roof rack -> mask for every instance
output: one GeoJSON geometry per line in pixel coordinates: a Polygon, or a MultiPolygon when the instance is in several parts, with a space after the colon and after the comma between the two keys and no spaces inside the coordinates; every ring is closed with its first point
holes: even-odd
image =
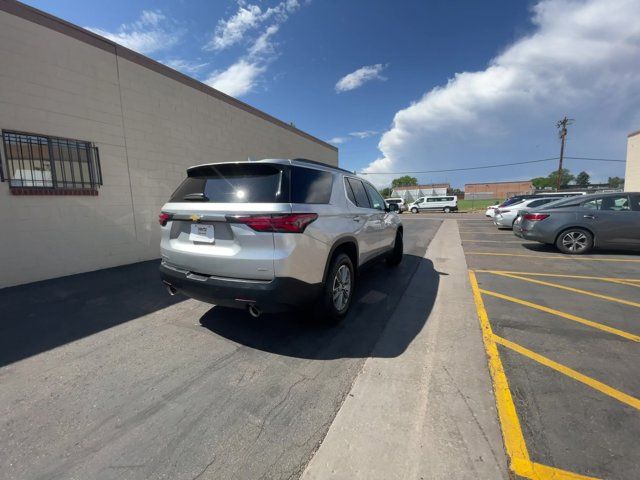
{"type": "Polygon", "coordinates": [[[354,172],[338,167],[330,165],[320,162],[303,158],[292,158],[291,161],[307,163],[314,165],[321,166],[323,167],[341,171],[346,173],[353,174],[354,174],[354,172]]]}

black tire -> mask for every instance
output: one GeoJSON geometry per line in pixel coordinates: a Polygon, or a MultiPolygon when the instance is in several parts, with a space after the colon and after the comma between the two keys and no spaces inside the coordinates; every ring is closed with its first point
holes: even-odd
{"type": "Polygon", "coordinates": [[[569,254],[585,254],[590,252],[593,248],[594,243],[593,236],[590,232],[584,229],[575,227],[577,228],[571,228],[564,231],[560,234],[556,240],[555,245],[562,253],[569,254]]]}
{"type": "Polygon", "coordinates": [[[346,316],[352,301],[355,285],[355,273],[352,261],[348,255],[344,253],[338,253],[332,260],[323,289],[317,316],[320,321],[327,323],[336,323],[346,316]],[[339,279],[338,276],[344,280],[342,266],[348,270],[349,280],[349,288],[347,295],[346,301],[340,309],[340,303],[334,300],[336,288],[340,288],[344,296],[345,289],[339,287],[339,284],[344,286],[344,282],[339,279]]]}
{"type": "Polygon", "coordinates": [[[403,235],[402,231],[397,231],[393,249],[391,253],[387,256],[386,261],[387,266],[394,267],[400,264],[402,260],[403,256],[403,235]]]}
{"type": "Polygon", "coordinates": [[[414,207],[411,210],[411,212],[415,214],[419,213],[419,212],[418,208],[414,207]]]}

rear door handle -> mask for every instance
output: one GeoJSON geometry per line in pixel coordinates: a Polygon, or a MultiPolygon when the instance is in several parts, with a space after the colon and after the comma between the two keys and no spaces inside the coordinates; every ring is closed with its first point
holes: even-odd
{"type": "Polygon", "coordinates": [[[594,219],[597,217],[594,215],[586,214],[582,216],[585,218],[588,219],[594,219]]]}
{"type": "Polygon", "coordinates": [[[360,216],[358,215],[357,215],[353,217],[353,220],[357,222],[360,222],[362,220],[360,216]]]}

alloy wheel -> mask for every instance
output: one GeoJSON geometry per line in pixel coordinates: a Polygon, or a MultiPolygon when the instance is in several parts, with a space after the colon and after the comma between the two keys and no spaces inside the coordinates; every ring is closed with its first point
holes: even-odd
{"type": "Polygon", "coordinates": [[[580,252],[586,249],[588,244],[588,240],[587,236],[583,233],[578,231],[571,231],[564,234],[562,238],[562,245],[572,252],[580,252]]]}
{"type": "Polygon", "coordinates": [[[334,278],[332,289],[332,297],[334,306],[338,311],[342,311],[348,304],[351,292],[351,272],[347,265],[341,265],[338,269],[334,278]]]}

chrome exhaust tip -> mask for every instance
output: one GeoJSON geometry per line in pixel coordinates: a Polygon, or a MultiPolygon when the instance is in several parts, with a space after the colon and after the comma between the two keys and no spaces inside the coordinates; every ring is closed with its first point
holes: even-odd
{"type": "Polygon", "coordinates": [[[261,316],[262,312],[255,304],[251,304],[248,306],[248,310],[250,314],[252,317],[257,318],[261,316]]]}
{"type": "Polygon", "coordinates": [[[166,289],[169,294],[169,295],[173,296],[177,294],[177,292],[176,288],[168,284],[165,284],[166,289]]]}

